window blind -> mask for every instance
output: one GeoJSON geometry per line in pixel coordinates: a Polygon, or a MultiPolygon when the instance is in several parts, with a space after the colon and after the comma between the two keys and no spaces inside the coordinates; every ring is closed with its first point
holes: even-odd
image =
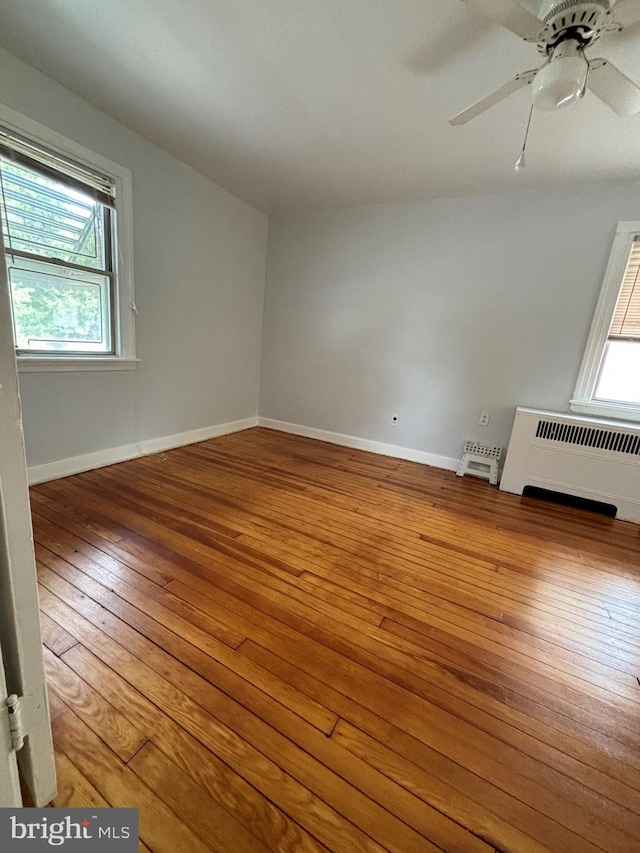
{"type": "Polygon", "coordinates": [[[115,207],[115,186],[112,179],[68,159],[20,136],[7,128],[0,127],[0,155],[85,193],[102,204],[111,208],[115,207]]]}
{"type": "Polygon", "coordinates": [[[621,288],[616,305],[609,335],[609,339],[640,340],[640,237],[636,237],[632,245],[621,288]]]}

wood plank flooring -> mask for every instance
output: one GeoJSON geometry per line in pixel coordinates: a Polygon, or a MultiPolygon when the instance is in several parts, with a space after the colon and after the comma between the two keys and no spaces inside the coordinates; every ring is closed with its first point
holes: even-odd
{"type": "Polygon", "coordinates": [[[640,838],[640,527],[504,494],[480,480],[263,429],[255,429],[34,487],[31,492],[45,652],[59,779],[58,806],[139,806],[142,850],[163,853],[214,851],[369,851],[473,853],[639,853],[640,838]]]}

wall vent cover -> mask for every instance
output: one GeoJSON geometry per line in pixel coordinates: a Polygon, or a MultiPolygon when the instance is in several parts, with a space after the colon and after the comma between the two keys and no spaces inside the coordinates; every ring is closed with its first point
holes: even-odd
{"type": "Polygon", "coordinates": [[[640,435],[623,432],[610,429],[602,429],[540,419],[537,425],[536,438],[569,444],[617,452],[631,455],[640,456],[640,435]]]}

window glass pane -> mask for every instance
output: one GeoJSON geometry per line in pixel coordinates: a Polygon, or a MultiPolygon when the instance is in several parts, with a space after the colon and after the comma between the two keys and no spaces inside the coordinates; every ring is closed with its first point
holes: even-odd
{"type": "Polygon", "coordinates": [[[7,252],[12,249],[46,257],[52,257],[66,262],[98,269],[105,269],[104,208],[86,194],[2,157],[0,161],[2,185],[2,224],[7,252]]]}
{"type": "Polygon", "coordinates": [[[107,353],[113,350],[110,323],[110,281],[108,277],[87,271],[73,270],[58,266],[25,259],[18,259],[8,267],[13,307],[16,345],[21,350],[94,353],[107,353]]]}
{"type": "Polygon", "coordinates": [[[607,343],[594,397],[599,400],[621,402],[640,405],[640,341],[618,341],[612,340],[607,343]]]}

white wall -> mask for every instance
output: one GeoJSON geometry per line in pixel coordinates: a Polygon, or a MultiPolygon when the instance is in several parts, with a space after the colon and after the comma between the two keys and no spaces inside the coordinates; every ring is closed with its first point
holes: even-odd
{"type": "Polygon", "coordinates": [[[560,187],[556,190],[402,205],[378,205],[272,220],[270,224],[260,408],[263,417],[397,445],[447,457],[460,457],[466,437],[503,445],[507,444],[516,404],[567,411],[617,222],[626,219],[640,220],[640,181],[560,187]],[[491,411],[491,424],[483,429],[477,425],[481,409],[491,411]],[[399,427],[390,427],[391,414],[399,414],[399,427]]]}
{"type": "Polygon", "coordinates": [[[31,466],[249,417],[257,414],[267,229],[267,217],[6,52],[0,50],[0,102],[125,167],[133,172],[135,296],[139,313],[136,326],[137,356],[143,360],[134,372],[21,374],[21,393],[28,462],[31,466]]]}

